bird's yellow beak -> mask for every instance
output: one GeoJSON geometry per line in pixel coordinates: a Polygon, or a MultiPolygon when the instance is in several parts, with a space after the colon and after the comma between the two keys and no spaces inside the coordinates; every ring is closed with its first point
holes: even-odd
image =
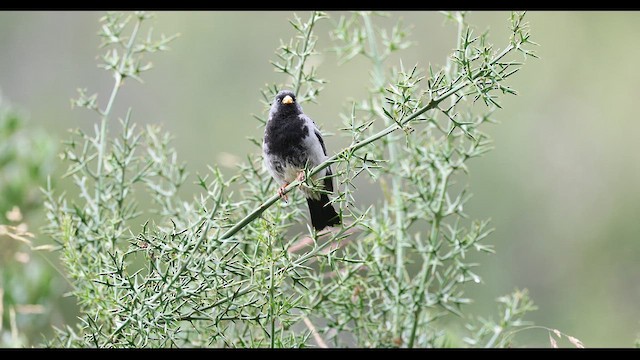
{"type": "Polygon", "coordinates": [[[283,104],[292,104],[293,102],[293,100],[291,96],[288,95],[284,97],[282,101],[283,104]]]}

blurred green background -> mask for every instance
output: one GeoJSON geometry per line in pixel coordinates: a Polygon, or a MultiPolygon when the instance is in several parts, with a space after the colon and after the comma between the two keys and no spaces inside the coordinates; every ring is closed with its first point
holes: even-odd
{"type": "MultiPolygon", "coordinates": [[[[640,98],[639,46],[640,12],[531,12],[527,15],[540,59],[529,59],[523,69],[509,82],[520,94],[504,98],[495,117],[501,124],[484,129],[495,139],[495,150],[471,163],[469,182],[473,195],[466,212],[473,218],[491,218],[496,231],[488,242],[494,244],[498,254],[480,259],[484,285],[467,288],[468,295],[477,301],[468,309],[482,316],[495,312],[494,298],[517,288],[528,288],[539,309],[528,317],[537,324],[558,329],[581,340],[588,347],[632,347],[640,329],[640,161],[638,144],[640,129],[635,102],[640,98]]],[[[281,39],[289,39],[292,33],[288,20],[293,12],[160,12],[154,21],[155,33],[182,34],[171,45],[171,51],[150,58],[156,67],[144,75],[145,83],[127,82],[115,110],[118,115],[132,105],[134,122],[162,124],[175,138],[174,144],[192,174],[205,172],[207,165],[224,162],[230,154],[242,157],[248,152],[260,152],[245,137],[260,137],[262,131],[250,114],[263,112],[259,91],[265,84],[284,80],[269,63],[281,39]]],[[[108,73],[96,68],[98,20],[103,12],[0,12],[0,94],[28,115],[30,125],[44,128],[58,142],[69,138],[68,129],[79,127],[90,132],[97,117],[85,109],[71,110],[70,101],[79,86],[99,94],[98,102],[104,104],[113,83],[108,73]]],[[[361,58],[338,67],[334,53],[324,51],[313,59],[321,77],[329,80],[319,98],[319,104],[306,104],[305,109],[325,131],[336,133],[341,125],[338,115],[351,100],[364,97],[368,85],[368,66],[361,58]]],[[[436,12],[390,12],[391,18],[378,20],[389,27],[400,17],[413,28],[411,38],[417,44],[400,54],[405,66],[441,66],[455,45],[455,28],[436,12]]],[[[39,316],[47,316],[57,325],[75,321],[73,300],[60,297],[68,285],[61,278],[51,280],[60,299],[45,303],[48,314],[19,316],[19,322],[26,327],[39,316]]],[[[467,18],[480,31],[491,29],[490,39],[498,48],[507,44],[508,12],[473,12],[467,18]]],[[[328,12],[332,19],[317,24],[318,48],[325,51],[331,44],[328,34],[341,12],[328,12]]],[[[549,346],[545,330],[528,330],[521,334],[519,345],[549,346]]],[[[358,195],[369,203],[379,196],[375,186],[361,187],[358,195]]],[[[330,152],[337,151],[347,141],[337,135],[325,139],[330,152]]],[[[37,232],[44,223],[41,211],[29,217],[30,229],[37,232]]],[[[37,344],[44,323],[30,335],[37,344]]],[[[65,167],[56,159],[55,180],[65,167]]],[[[38,236],[38,244],[50,242],[43,236],[38,236]]],[[[397,56],[388,65],[399,65],[397,56]]]]}

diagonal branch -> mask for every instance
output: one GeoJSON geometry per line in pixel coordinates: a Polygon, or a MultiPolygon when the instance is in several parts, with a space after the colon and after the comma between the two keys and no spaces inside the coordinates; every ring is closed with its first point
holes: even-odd
{"type": "MultiPolygon", "coordinates": [[[[315,167],[310,171],[309,176],[313,176],[339,159],[347,154],[352,153],[388,135],[399,128],[398,124],[394,123],[381,131],[369,137],[362,141],[347,147],[327,159],[322,163],[315,167]]],[[[237,223],[220,237],[221,240],[228,239],[235,234],[245,226],[258,217],[263,212],[275,203],[281,197],[277,194],[275,194],[237,223]]],[[[433,99],[426,105],[408,117],[399,122],[401,126],[404,125],[420,116],[427,111],[435,108],[444,98],[441,97],[433,99]]],[[[287,194],[294,188],[301,184],[301,181],[295,180],[284,188],[283,194],[287,194]]]]}
{"type": "MultiPolygon", "coordinates": [[[[313,176],[336,161],[349,153],[353,153],[366,146],[386,136],[417,118],[424,113],[435,108],[444,100],[464,89],[485,73],[486,67],[493,65],[514,49],[513,43],[509,45],[484,66],[479,69],[469,77],[451,88],[438,96],[431,99],[426,105],[407,117],[397,122],[390,125],[384,129],[360,142],[351,145],[330,157],[310,171],[309,176],[313,176]]],[[[275,194],[229,229],[220,238],[222,241],[230,238],[252,221],[258,217],[278,200],[279,196],[275,194]]],[[[303,182],[297,180],[286,186],[282,194],[286,194],[303,182]]]]}

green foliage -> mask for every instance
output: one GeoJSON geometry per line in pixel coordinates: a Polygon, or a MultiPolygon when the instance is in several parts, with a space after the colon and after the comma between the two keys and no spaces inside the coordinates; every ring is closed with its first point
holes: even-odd
{"type": "Polygon", "coordinates": [[[484,346],[485,348],[494,347],[506,347],[511,346],[511,339],[515,333],[520,330],[525,326],[530,327],[531,323],[523,320],[524,315],[529,312],[537,309],[529,297],[527,290],[521,291],[517,290],[509,295],[499,297],[497,300],[499,304],[499,313],[500,317],[498,321],[491,319],[480,318],[478,324],[469,323],[466,327],[473,333],[469,338],[462,339],[471,346],[475,347],[484,346]]]}
{"type": "Polygon", "coordinates": [[[30,345],[29,341],[30,337],[46,328],[51,320],[52,314],[46,310],[60,293],[56,288],[47,265],[33,251],[33,235],[29,230],[29,218],[40,205],[39,187],[44,184],[46,174],[51,171],[54,149],[54,141],[41,129],[33,128],[26,122],[23,115],[0,99],[0,296],[0,347],[13,347],[30,345]]]}
{"type": "MultiPolygon", "coordinates": [[[[516,93],[504,83],[523,64],[510,58],[519,53],[533,55],[523,13],[511,15],[511,37],[503,49],[494,49],[486,33],[476,36],[462,14],[448,14],[458,26],[458,45],[443,69],[423,72],[416,66],[409,69],[387,65],[389,55],[412,45],[408,30],[399,23],[388,32],[373,25],[376,14],[362,12],[338,19],[332,34],[340,62],[362,55],[371,61],[371,85],[368,98],[345,105],[343,136],[351,138],[351,144],[314,169],[307,169],[307,177],[332,164],[337,182],[336,202],[345,224],[331,232],[297,231],[292,225],[305,222],[301,192],[292,191],[290,204],[277,204],[274,187],[257,154],[250,154],[234,176],[226,180],[215,165],[208,174],[196,176],[201,190],[191,201],[180,198],[179,189],[189,176],[170,145],[170,137],[155,127],[136,129],[130,109],[120,117],[118,134],[110,137],[107,125],[117,119],[111,109],[124,78],[140,78],[142,54],[165,49],[170,38],[138,40],[138,34],[150,16],[141,12],[127,18],[113,13],[103,18],[102,35],[108,48],[102,67],[114,75],[114,87],[106,107],[100,107],[97,96],[82,91],[76,105],[93,110],[101,118],[92,135],[77,131],[63,153],[69,165],[67,175],[81,191],[77,196],[58,195],[47,188],[48,231],[62,247],[62,257],[81,308],[81,324],[60,330],[50,345],[104,347],[178,347],[201,346],[226,347],[306,347],[310,346],[427,347],[458,345],[464,338],[470,345],[506,346],[501,336],[509,330],[523,325],[522,316],[533,307],[524,292],[498,299],[508,311],[500,318],[500,333],[489,337],[493,322],[485,320],[468,333],[451,333],[456,324],[467,325],[476,322],[465,310],[464,286],[481,282],[468,255],[493,251],[484,241],[491,232],[487,220],[469,221],[463,211],[469,193],[459,184],[467,170],[466,163],[491,149],[489,137],[479,129],[491,121],[491,114],[499,108],[498,95],[516,93]],[[384,196],[375,206],[360,208],[355,200],[358,196],[354,181],[360,175],[379,183],[384,196]],[[154,206],[144,210],[138,206],[141,195],[151,198],[154,206]]],[[[325,81],[307,60],[317,52],[314,25],[329,16],[314,11],[306,21],[296,16],[291,23],[295,37],[278,48],[273,66],[285,75],[286,83],[269,85],[262,92],[266,110],[275,92],[284,87],[294,89],[300,102],[316,101],[325,81]]],[[[316,187],[311,180],[289,184],[286,192],[300,186],[316,187]]]]}
{"type": "Polygon", "coordinates": [[[45,177],[51,170],[52,153],[54,153],[54,144],[48,135],[40,129],[34,129],[29,127],[20,113],[8,105],[3,103],[0,97],[0,221],[4,223],[7,219],[6,214],[15,206],[19,207],[22,212],[27,212],[39,207],[39,194],[38,187],[42,185],[45,177]]]}

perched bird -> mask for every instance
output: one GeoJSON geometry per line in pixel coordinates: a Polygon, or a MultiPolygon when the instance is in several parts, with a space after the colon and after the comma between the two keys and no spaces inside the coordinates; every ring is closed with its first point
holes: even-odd
{"type": "MultiPolygon", "coordinates": [[[[323,162],[327,157],[325,145],[320,132],[313,120],[304,114],[301,107],[296,101],[295,93],[288,90],[282,90],[276,95],[271,107],[265,130],[263,142],[263,156],[265,166],[276,181],[281,185],[277,193],[286,200],[286,196],[283,192],[285,187],[295,180],[304,180],[304,169],[307,163],[310,169],[323,162]]],[[[313,191],[309,188],[301,187],[308,204],[312,225],[318,231],[328,226],[340,224],[340,218],[331,204],[327,194],[313,191]]],[[[333,185],[330,167],[327,167],[314,176],[313,180],[324,177],[323,185],[325,190],[329,192],[333,192],[333,185]]]]}

